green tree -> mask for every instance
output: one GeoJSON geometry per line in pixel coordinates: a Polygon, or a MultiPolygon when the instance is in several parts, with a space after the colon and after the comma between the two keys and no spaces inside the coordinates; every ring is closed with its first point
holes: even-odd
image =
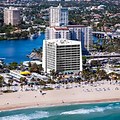
{"type": "Polygon", "coordinates": [[[10,86],[12,86],[13,80],[14,79],[9,79],[8,81],[7,88],[8,86],[8,90],[10,90],[10,86]]]}
{"type": "Polygon", "coordinates": [[[17,62],[13,62],[9,64],[9,69],[13,70],[17,68],[18,64],[17,62]]]}
{"type": "Polygon", "coordinates": [[[40,80],[39,83],[40,85],[44,85],[45,87],[46,83],[46,82],[42,80],[40,80]]]}
{"type": "Polygon", "coordinates": [[[83,70],[82,73],[82,77],[86,80],[90,80],[92,77],[92,73],[87,69],[85,70],[83,70]]]}
{"type": "Polygon", "coordinates": [[[31,64],[30,68],[30,72],[34,72],[41,73],[42,69],[43,71],[42,65],[37,65],[36,63],[32,63],[34,64],[31,64]]]}
{"type": "Polygon", "coordinates": [[[50,74],[53,78],[54,80],[56,77],[56,73],[54,69],[52,70],[50,70],[50,74]]]}
{"type": "Polygon", "coordinates": [[[4,77],[0,75],[0,89],[1,87],[0,91],[2,91],[3,81],[4,83],[4,77]]]}
{"type": "Polygon", "coordinates": [[[87,60],[86,56],[83,56],[82,59],[83,64],[87,63],[86,62],[86,58],[87,60]]]}
{"type": "Polygon", "coordinates": [[[103,70],[97,69],[96,73],[99,80],[100,79],[101,80],[109,78],[108,77],[108,76],[105,70],[103,70]]]}
{"type": "Polygon", "coordinates": [[[20,83],[21,89],[23,89],[24,84],[25,86],[26,78],[25,77],[21,77],[20,80],[21,85],[20,83]]]}

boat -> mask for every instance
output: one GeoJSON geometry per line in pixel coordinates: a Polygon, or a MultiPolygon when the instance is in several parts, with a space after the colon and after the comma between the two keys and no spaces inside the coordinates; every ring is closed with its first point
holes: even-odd
{"type": "Polygon", "coordinates": [[[33,35],[33,39],[37,39],[39,37],[38,33],[36,33],[33,35]]]}
{"type": "Polygon", "coordinates": [[[38,33],[39,37],[41,35],[41,31],[39,31],[38,33]]]}
{"type": "Polygon", "coordinates": [[[33,34],[30,36],[31,41],[33,39],[37,39],[39,36],[39,34],[37,33],[33,34]]]}
{"type": "Polygon", "coordinates": [[[5,60],[5,58],[0,58],[1,61],[5,60]]]}
{"type": "Polygon", "coordinates": [[[1,66],[4,62],[5,58],[0,58],[0,64],[1,66]]]}

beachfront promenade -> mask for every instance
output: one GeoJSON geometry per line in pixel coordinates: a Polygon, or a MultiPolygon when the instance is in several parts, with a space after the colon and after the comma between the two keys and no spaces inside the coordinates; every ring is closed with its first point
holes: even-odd
{"type": "MultiPolygon", "coordinates": [[[[4,93],[1,95],[0,96],[0,101],[3,101],[1,102],[0,103],[0,110],[17,109],[17,108],[32,107],[39,106],[39,107],[55,105],[71,104],[76,103],[87,103],[113,101],[120,101],[120,83],[115,81],[109,82],[111,81],[101,81],[91,84],[86,84],[83,82],[80,84],[76,83],[62,84],[58,84],[52,85],[50,86],[54,88],[54,90],[42,91],[41,93],[40,88],[32,90],[26,91],[25,87],[21,91],[21,87],[18,92],[10,93],[4,93]]],[[[27,85],[26,88],[28,87],[27,85]]]]}

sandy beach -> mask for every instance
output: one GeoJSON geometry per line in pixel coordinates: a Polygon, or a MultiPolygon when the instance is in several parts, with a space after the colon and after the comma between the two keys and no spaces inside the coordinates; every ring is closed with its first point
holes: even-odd
{"type": "Polygon", "coordinates": [[[63,105],[77,103],[88,103],[103,102],[120,101],[120,85],[118,84],[110,84],[106,83],[104,84],[99,84],[96,86],[95,84],[94,86],[88,85],[75,86],[69,89],[62,88],[53,90],[43,91],[44,95],[41,94],[39,90],[35,91],[22,91],[11,93],[4,93],[1,95],[0,96],[0,111],[5,110],[17,109],[21,108],[30,107],[43,107],[55,105],[63,105]]]}

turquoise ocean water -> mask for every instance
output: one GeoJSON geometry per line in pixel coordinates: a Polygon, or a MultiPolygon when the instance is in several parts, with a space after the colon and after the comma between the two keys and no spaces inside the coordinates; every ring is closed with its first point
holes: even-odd
{"type": "Polygon", "coordinates": [[[81,104],[62,106],[53,107],[39,108],[33,108],[20,110],[16,110],[10,111],[0,112],[0,120],[120,120],[120,103],[118,102],[114,102],[116,103],[108,103],[90,104],[81,104]]]}

